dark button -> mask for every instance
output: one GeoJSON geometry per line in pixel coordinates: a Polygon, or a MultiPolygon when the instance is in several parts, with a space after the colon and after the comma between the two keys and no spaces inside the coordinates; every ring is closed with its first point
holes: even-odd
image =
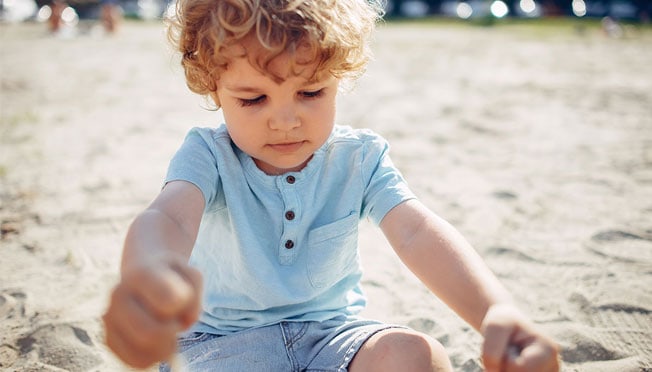
{"type": "Polygon", "coordinates": [[[285,248],[290,249],[292,249],[294,246],[294,242],[291,240],[287,240],[285,243],[285,248]]]}
{"type": "Polygon", "coordinates": [[[287,211],[285,214],[285,218],[288,220],[293,220],[295,217],[295,213],[292,211],[287,211]]]}
{"type": "Polygon", "coordinates": [[[296,180],[294,176],[291,175],[286,177],[286,181],[290,184],[294,184],[296,180]]]}

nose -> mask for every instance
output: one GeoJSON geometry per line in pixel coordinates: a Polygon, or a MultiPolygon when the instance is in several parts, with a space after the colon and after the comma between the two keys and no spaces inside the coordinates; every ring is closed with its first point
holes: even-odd
{"type": "Polygon", "coordinates": [[[293,104],[285,104],[285,105],[275,108],[273,113],[269,119],[269,125],[270,129],[275,130],[288,131],[293,129],[301,125],[300,121],[299,116],[296,109],[293,104]]]}

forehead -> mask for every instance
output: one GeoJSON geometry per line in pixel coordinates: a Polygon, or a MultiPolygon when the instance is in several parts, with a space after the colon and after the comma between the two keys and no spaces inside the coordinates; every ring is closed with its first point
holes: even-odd
{"type": "Polygon", "coordinates": [[[325,71],[319,71],[320,60],[315,57],[315,53],[305,44],[299,43],[297,47],[291,51],[274,52],[267,49],[254,37],[249,36],[225,48],[223,51],[229,60],[226,67],[226,72],[231,71],[236,73],[236,75],[241,75],[247,70],[254,69],[259,75],[263,75],[273,80],[278,84],[292,78],[301,78],[310,82],[318,81],[324,78],[328,75],[325,71]]]}

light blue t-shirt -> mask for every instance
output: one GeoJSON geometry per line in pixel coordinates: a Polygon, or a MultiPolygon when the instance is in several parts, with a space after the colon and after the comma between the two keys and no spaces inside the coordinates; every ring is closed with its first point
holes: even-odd
{"type": "Polygon", "coordinates": [[[166,181],[183,180],[193,183],[203,192],[206,203],[197,239],[189,263],[201,271],[204,281],[203,312],[191,331],[225,334],[284,321],[321,321],[339,316],[354,317],[364,306],[366,301],[359,285],[361,274],[358,253],[358,222],[365,217],[378,224],[389,210],[404,201],[414,197],[403,178],[389,158],[387,141],[371,131],[336,126],[326,142],[301,171],[277,175],[267,175],[257,167],[251,157],[237,148],[223,125],[215,129],[195,128],[190,131],[181,147],[171,161],[166,181]]]}

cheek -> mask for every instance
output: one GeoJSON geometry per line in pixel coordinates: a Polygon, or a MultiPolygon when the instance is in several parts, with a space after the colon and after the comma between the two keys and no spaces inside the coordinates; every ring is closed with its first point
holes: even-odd
{"type": "Polygon", "coordinates": [[[223,117],[229,134],[238,147],[246,147],[246,144],[255,141],[254,138],[255,131],[253,129],[253,125],[244,118],[236,110],[235,112],[224,108],[223,106],[223,117]]]}
{"type": "Polygon", "coordinates": [[[321,107],[321,116],[323,121],[326,122],[334,122],[336,115],[336,104],[335,99],[331,100],[321,107]]]}
{"type": "Polygon", "coordinates": [[[326,96],[328,97],[323,97],[323,100],[316,101],[312,102],[308,105],[308,110],[313,114],[318,114],[321,121],[333,120],[335,116],[336,108],[336,102],[335,98],[331,96],[326,96]]]}
{"type": "Polygon", "coordinates": [[[236,120],[238,118],[228,117],[225,114],[225,120],[227,128],[232,137],[237,138],[245,138],[252,137],[255,131],[253,129],[251,124],[247,125],[240,120],[236,120]]]}
{"type": "Polygon", "coordinates": [[[227,129],[232,140],[235,145],[240,149],[250,154],[255,153],[256,149],[260,147],[260,143],[257,136],[255,136],[256,132],[247,129],[240,126],[235,126],[227,123],[227,129]]]}
{"type": "Polygon", "coordinates": [[[231,100],[222,100],[223,105],[221,108],[224,119],[230,131],[241,131],[247,128],[247,125],[242,125],[251,122],[251,120],[246,113],[246,111],[236,103],[231,100]]]}

